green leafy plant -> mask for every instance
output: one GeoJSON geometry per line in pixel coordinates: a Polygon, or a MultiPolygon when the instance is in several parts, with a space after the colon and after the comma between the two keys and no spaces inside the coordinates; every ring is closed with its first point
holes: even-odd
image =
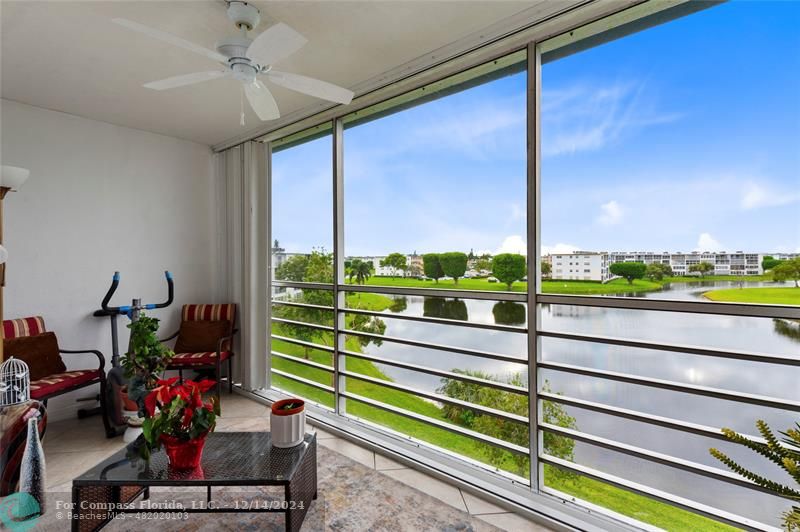
{"type": "MultiPolygon", "coordinates": [[[[709,449],[710,454],[727,466],[732,471],[779,496],[800,502],[800,423],[796,423],[796,427],[780,433],[786,437],[779,440],[764,420],[757,420],[756,425],[765,442],[761,442],[753,440],[737,433],[731,429],[723,428],[722,432],[729,440],[750,449],[779,466],[785,472],[798,484],[798,488],[791,487],[752,472],[737,463],[725,454],[715,448],[709,449]]],[[[792,532],[800,532],[800,506],[795,506],[783,515],[785,529],[792,532]]]]}
{"type": "Polygon", "coordinates": [[[165,380],[159,380],[155,389],[148,394],[145,400],[146,417],[142,425],[143,435],[147,444],[145,453],[160,448],[163,435],[182,441],[188,441],[203,437],[215,428],[218,405],[214,396],[207,402],[203,401],[202,394],[215,386],[215,381],[203,380],[199,382],[187,380],[183,383],[178,383],[178,377],[165,380]]]}
{"type": "Polygon", "coordinates": [[[130,336],[130,351],[124,355],[120,359],[125,375],[129,379],[128,390],[129,397],[139,405],[141,415],[143,409],[144,398],[149,390],[155,387],[157,381],[162,375],[175,353],[160,342],[156,334],[159,328],[159,320],[141,313],[138,319],[127,326],[131,331],[130,336]]]}
{"type": "Polygon", "coordinates": [[[640,279],[644,277],[646,270],[646,264],[639,262],[619,262],[610,265],[609,270],[612,274],[625,278],[631,285],[635,279],[640,279]]]}
{"type": "Polygon", "coordinates": [[[523,279],[526,275],[526,258],[519,254],[503,253],[494,257],[492,264],[492,274],[501,282],[507,285],[507,289],[510,290],[514,282],[523,279]]]}

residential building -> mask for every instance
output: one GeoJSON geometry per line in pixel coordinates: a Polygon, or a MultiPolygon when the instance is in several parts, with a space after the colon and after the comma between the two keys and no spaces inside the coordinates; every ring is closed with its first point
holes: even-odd
{"type": "Polygon", "coordinates": [[[580,251],[576,251],[570,254],[557,254],[548,256],[551,264],[551,278],[554,280],[569,280],[598,281],[605,282],[611,278],[608,269],[608,254],[604,252],[580,251]]]}

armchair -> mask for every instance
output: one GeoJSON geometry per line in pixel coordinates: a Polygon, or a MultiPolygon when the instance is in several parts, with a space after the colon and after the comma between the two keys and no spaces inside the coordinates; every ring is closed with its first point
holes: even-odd
{"type": "Polygon", "coordinates": [[[41,316],[30,317],[3,321],[3,340],[5,357],[17,357],[27,363],[31,371],[30,399],[41,401],[46,406],[49,398],[95,384],[100,384],[100,396],[101,412],[106,433],[111,437],[114,432],[109,423],[106,401],[106,384],[105,359],[102,353],[96,350],[68,350],[59,348],[55,333],[46,331],[44,320],[41,316]],[[98,367],[94,369],[67,370],[62,356],[89,352],[98,358],[98,367]]]}
{"type": "Polygon", "coordinates": [[[232,375],[233,339],[238,330],[234,328],[236,316],[236,304],[187,304],[182,307],[182,322],[179,330],[161,341],[166,342],[177,338],[174,349],[176,354],[167,369],[178,370],[182,379],[183,369],[214,369],[216,384],[216,394],[219,399],[222,374],[222,362],[227,361],[227,376],[229,391],[232,391],[232,375]]]}

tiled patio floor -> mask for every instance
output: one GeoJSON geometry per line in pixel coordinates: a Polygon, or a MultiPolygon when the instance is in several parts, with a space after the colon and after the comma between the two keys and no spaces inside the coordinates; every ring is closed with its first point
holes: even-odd
{"type": "MultiPolygon", "coordinates": [[[[425,486],[425,492],[458,509],[469,513],[499,528],[515,532],[549,530],[491,503],[467,493],[452,485],[405,466],[382,455],[314,427],[318,434],[319,444],[413,487],[425,486]]],[[[109,439],[105,438],[100,417],[92,417],[84,420],[75,419],[50,423],[43,443],[46,457],[48,490],[68,491],[71,480],[122,447],[122,438],[109,439]]],[[[234,394],[224,396],[222,400],[222,415],[218,420],[217,431],[248,431],[269,429],[268,407],[242,396],[234,394]]]]}

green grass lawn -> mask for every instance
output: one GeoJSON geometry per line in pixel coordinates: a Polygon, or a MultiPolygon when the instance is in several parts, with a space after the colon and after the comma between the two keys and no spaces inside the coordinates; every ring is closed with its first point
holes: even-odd
{"type": "MultiPolygon", "coordinates": [[[[546,474],[549,466],[545,465],[545,485],[567,494],[667,530],[709,532],[733,530],[732,528],[695,514],[585,477],[564,478],[546,474]]],[[[485,463],[490,463],[488,446],[475,440],[349,399],[347,403],[347,413],[358,417],[485,463]]],[[[440,421],[451,423],[436,405],[413,395],[348,377],[345,387],[348,391],[440,421]]],[[[333,394],[274,374],[273,383],[276,387],[333,408],[333,394]]],[[[274,368],[320,383],[332,385],[332,376],[329,372],[285,359],[272,358],[274,368]]],[[[315,349],[307,350],[300,346],[273,339],[272,350],[297,358],[305,357],[320,364],[333,365],[331,353],[315,349]]],[[[391,307],[393,299],[378,294],[352,293],[347,296],[347,306],[380,311],[391,307]]],[[[391,380],[371,362],[351,357],[345,357],[345,366],[348,370],[383,380],[391,380]]],[[[514,464],[509,453],[498,466],[514,472],[514,464]]],[[[347,350],[358,352],[362,349],[355,338],[348,338],[347,350]]],[[[280,324],[273,324],[275,334],[285,334],[280,324]]],[[[580,285],[589,283],[571,282],[580,285]]]]}
{"type": "Polygon", "coordinates": [[[727,302],[754,303],[769,304],[792,305],[800,305],[800,288],[794,287],[756,287],[754,288],[735,288],[709,291],[704,293],[704,297],[714,301],[727,302]]]}
{"type": "MultiPolygon", "coordinates": [[[[645,280],[635,280],[632,285],[623,279],[616,279],[606,283],[602,283],[594,281],[542,281],[542,293],[577,294],[588,295],[617,294],[621,293],[655,291],[662,289],[661,283],[645,280]]],[[[475,290],[507,292],[507,285],[498,282],[491,283],[486,279],[460,279],[457,284],[452,279],[436,281],[409,278],[371,277],[365,284],[369,286],[378,286],[418,288],[475,290]]],[[[512,285],[511,292],[527,292],[527,282],[517,282],[512,285]]]]}

